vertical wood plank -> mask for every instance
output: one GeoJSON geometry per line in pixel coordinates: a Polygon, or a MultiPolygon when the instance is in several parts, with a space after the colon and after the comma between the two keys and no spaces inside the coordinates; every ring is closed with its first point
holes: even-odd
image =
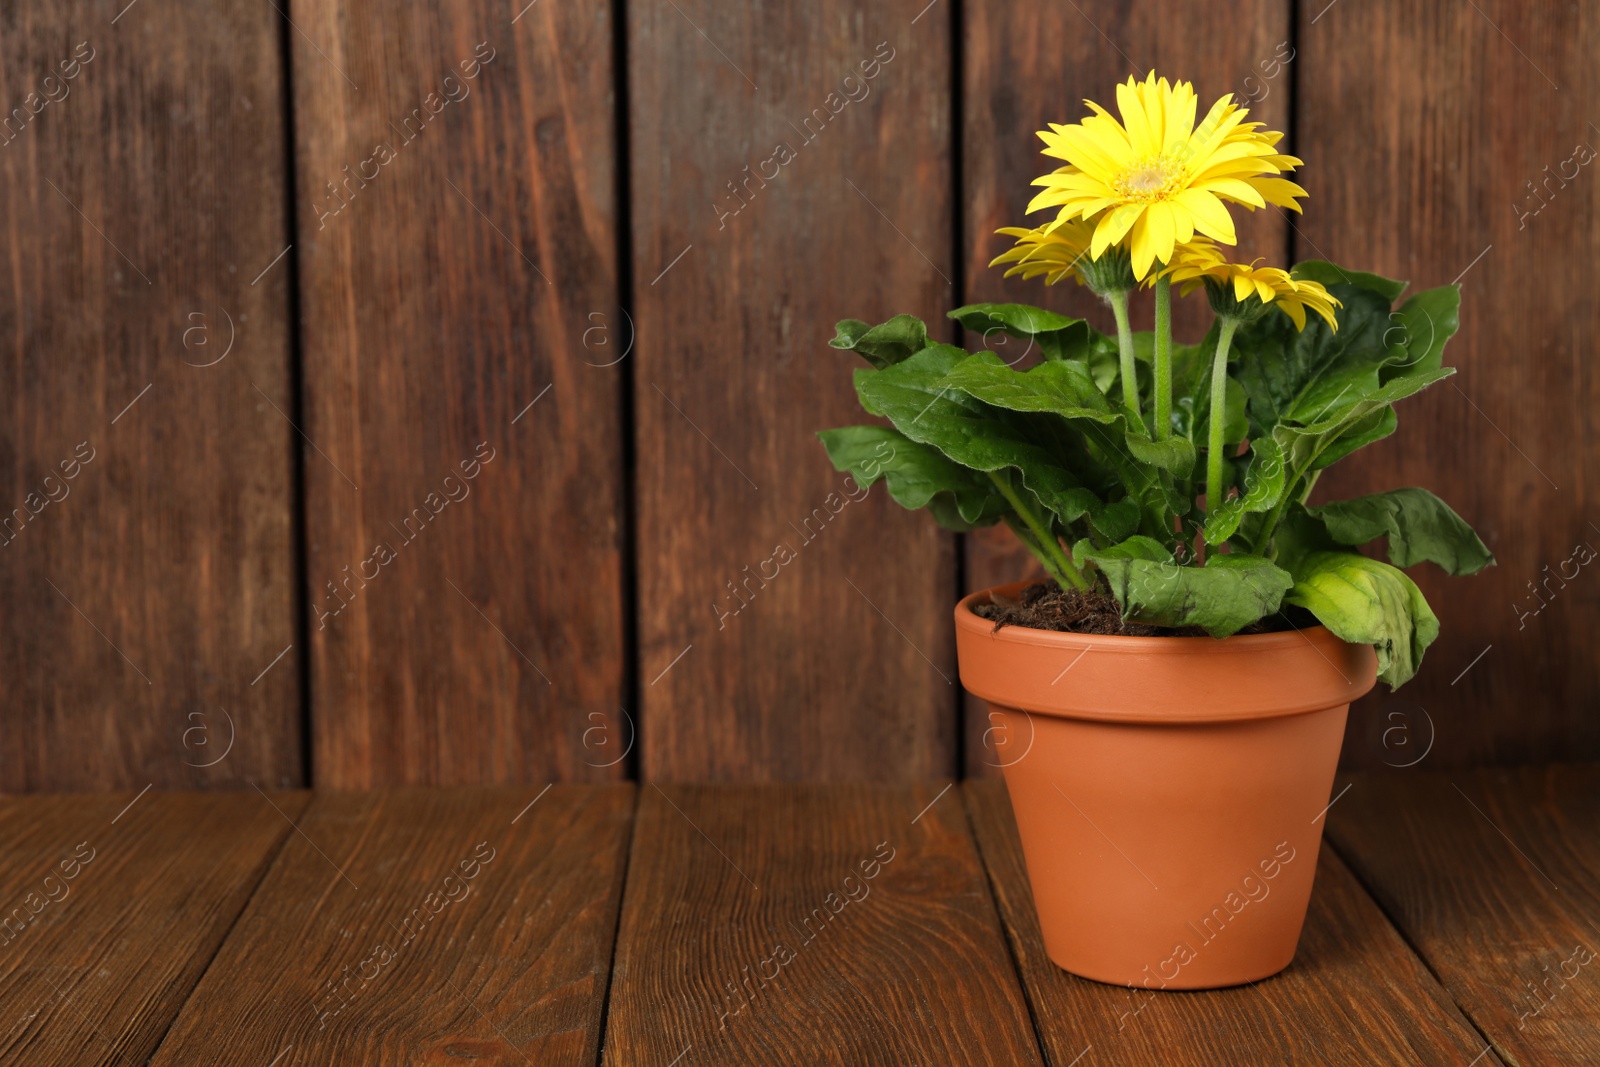
{"type": "Polygon", "coordinates": [[[6,415],[0,422],[0,668],[7,681],[0,760],[0,790],[194,787],[254,780],[287,785],[303,782],[298,678],[293,660],[261,673],[294,639],[290,426],[276,409],[288,405],[287,275],[281,265],[252,284],[287,244],[280,36],[270,7],[234,0],[210,6],[202,19],[178,5],[71,1],[47,5],[7,5],[0,19],[0,281],[6,415]]]}
{"type": "Polygon", "coordinates": [[[612,20],[605,0],[518,7],[481,0],[445,6],[344,0],[295,7],[296,182],[304,312],[308,569],[316,782],[334,787],[598,779],[624,773],[613,757],[630,728],[621,718],[624,657],[620,388],[630,327],[617,305],[612,20]]]}
{"type": "MultiPolygon", "coordinates": [[[[1057,165],[1041,155],[1037,132],[1051,122],[1071,123],[1087,113],[1085,97],[1114,108],[1114,86],[1130,76],[1143,77],[1153,66],[1159,77],[1191,81],[1205,104],[1228,92],[1269,128],[1288,131],[1292,66],[1281,63],[1292,51],[1287,0],[1250,0],[1227,8],[1100,0],[1061,5],[1038,0],[969,0],[964,4],[963,137],[965,301],[1026,302],[1088,319],[1105,332],[1115,332],[1109,309],[1073,282],[1048,287],[1040,280],[1003,279],[1003,270],[986,266],[1011,240],[993,233],[1001,226],[1037,225],[1047,214],[1025,215],[1025,207],[1036,191],[1029,182],[1057,165]]],[[[1043,573],[1009,530],[1001,526],[967,536],[965,548],[967,592],[1043,573]]],[[[1279,212],[1235,210],[1239,256],[1282,262],[1287,229],[1279,212]]],[[[998,775],[993,748],[983,740],[989,724],[984,703],[969,695],[965,704],[967,775],[998,775]]],[[[1181,340],[1198,340],[1210,320],[1203,296],[1174,301],[1174,334],[1181,340]]],[[[1152,303],[1143,293],[1134,304],[1135,329],[1151,329],[1152,303]]],[[[987,346],[1010,360],[997,338],[987,346]]],[[[966,347],[976,350],[985,339],[969,336],[966,347]]]]}
{"type": "Polygon", "coordinates": [[[1589,355],[1600,318],[1595,301],[1600,229],[1594,156],[1600,145],[1593,57],[1600,42],[1592,6],[1536,8],[1504,1],[1396,5],[1301,3],[1303,65],[1297,138],[1312,196],[1296,239],[1296,252],[1412,280],[1414,290],[1458,281],[1462,288],[1461,331],[1445,355],[1459,375],[1398,407],[1399,432],[1331,471],[1317,490],[1321,501],[1412,484],[1432,488],[1473,523],[1499,558],[1499,566],[1471,579],[1450,579],[1429,565],[1414,575],[1441,620],[1442,632],[1417,680],[1395,697],[1376,693],[1352,710],[1347,764],[1411,763],[1432,742],[1431,766],[1600,755],[1600,722],[1589,711],[1594,685],[1590,635],[1600,623],[1600,599],[1587,590],[1593,578],[1572,560],[1575,544],[1600,545],[1592,514],[1595,443],[1592,414],[1600,395],[1589,355]]]}
{"type": "Polygon", "coordinates": [[[633,245],[640,341],[637,378],[640,629],[639,677],[645,708],[643,774],[662,779],[916,779],[954,771],[953,546],[925,515],[903,513],[879,487],[854,501],[813,435],[818,429],[867,421],[850,388],[851,358],[826,347],[838,318],[878,320],[906,311],[935,322],[952,305],[949,16],[916,0],[869,8],[842,3],[713,5],[700,0],[642,0],[629,4],[633,245]]]}

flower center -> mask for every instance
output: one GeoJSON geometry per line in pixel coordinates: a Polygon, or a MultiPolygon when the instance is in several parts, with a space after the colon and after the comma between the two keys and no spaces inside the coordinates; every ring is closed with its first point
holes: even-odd
{"type": "Polygon", "coordinates": [[[1117,192],[1128,199],[1151,201],[1166,199],[1172,191],[1172,187],[1180,169],[1173,161],[1160,157],[1140,162],[1118,178],[1116,185],[1117,192]]]}

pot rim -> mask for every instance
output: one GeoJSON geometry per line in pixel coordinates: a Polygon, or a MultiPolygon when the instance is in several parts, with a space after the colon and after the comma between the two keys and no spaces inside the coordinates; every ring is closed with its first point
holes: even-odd
{"type": "Polygon", "coordinates": [[[1009,625],[997,630],[971,608],[996,594],[1013,595],[1030,582],[1013,582],[968,594],[954,608],[960,677],[967,691],[1001,710],[1112,722],[1159,724],[1222,723],[1293,715],[1344,705],[1371,690],[1376,680],[1376,654],[1370,646],[1345,642],[1323,626],[1231,637],[1144,637],[1069,633],[1009,625]]]}
{"type": "Polygon", "coordinates": [[[1012,596],[1031,585],[1040,584],[1041,579],[1026,579],[994,586],[968,594],[960,599],[955,610],[957,626],[975,631],[994,639],[1046,647],[1077,648],[1086,643],[1109,652],[1137,653],[1142,655],[1163,654],[1192,655],[1210,652],[1225,644],[1239,651],[1279,651],[1315,635],[1330,632],[1321,624],[1259,634],[1237,634],[1222,638],[1206,636],[1153,636],[1107,635],[1047,630],[1012,623],[995,630],[992,621],[977,615],[972,609],[975,604],[991,602],[994,593],[1012,596]]]}

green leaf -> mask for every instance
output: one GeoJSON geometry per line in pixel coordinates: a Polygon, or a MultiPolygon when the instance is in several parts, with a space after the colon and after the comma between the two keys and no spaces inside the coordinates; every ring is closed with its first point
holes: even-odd
{"type": "Polygon", "coordinates": [[[1280,501],[1286,488],[1287,466],[1280,448],[1271,437],[1252,442],[1250,463],[1244,478],[1242,494],[1227,500],[1208,514],[1204,528],[1204,537],[1208,545],[1221,545],[1234,535],[1246,514],[1271,511],[1280,501]]]}
{"type": "Polygon", "coordinates": [[[1373,645],[1378,655],[1378,677],[1395,690],[1415,675],[1426,649],[1438,635],[1439,623],[1417,586],[1401,571],[1391,565],[1351,552],[1315,551],[1302,557],[1294,569],[1295,583],[1286,600],[1312,612],[1322,624],[1343,640],[1373,645]]]}
{"type": "Polygon", "coordinates": [[[1054,333],[1079,324],[1083,321],[1033,306],[1013,303],[976,303],[961,307],[947,313],[947,317],[957,321],[963,328],[986,334],[998,330],[1020,338],[1027,338],[1042,334],[1054,333]]]}
{"type": "Polygon", "coordinates": [[[1371,291],[1383,297],[1385,305],[1392,305],[1408,285],[1406,281],[1397,281],[1366,272],[1348,270],[1326,261],[1309,260],[1296,265],[1290,274],[1297,279],[1316,281],[1330,289],[1335,285],[1347,285],[1371,291]]]}
{"type": "MultiPolygon", "coordinates": [[[[991,353],[971,355],[951,345],[934,345],[883,371],[857,370],[855,381],[859,399],[868,412],[888,418],[908,439],[934,448],[959,465],[984,473],[1016,468],[1025,487],[1066,526],[1086,517],[1102,532],[1126,527],[1127,508],[1107,505],[1095,486],[1086,485],[1078,472],[1063,465],[1062,456],[1083,460],[1081,438],[1074,438],[1069,424],[1051,415],[1010,412],[985,403],[946,382],[946,376],[965,361],[993,362],[1007,375],[1025,376],[1003,367],[991,353]]],[[[1104,473],[1087,468],[1087,473],[1104,479],[1104,473]]]]}
{"type": "MultiPolygon", "coordinates": [[[[954,368],[938,385],[963,392],[984,403],[1012,411],[1060,417],[1062,431],[1075,435],[1058,441],[1051,451],[1057,458],[1071,451],[1104,472],[1111,472],[1127,494],[1138,501],[1147,533],[1171,528],[1170,514],[1188,502],[1170,497],[1149,459],[1141,461],[1136,451],[1147,446],[1144,453],[1182,470],[1185,460],[1193,467],[1192,445],[1153,443],[1141,435],[1138,444],[1127,431],[1127,421],[1097,389],[1082,364],[1072,361],[1042,363],[1023,372],[1007,366],[991,353],[979,353],[954,368]]],[[[1107,487],[1098,481],[1090,484],[1106,495],[1107,487]]],[[[1104,532],[1108,528],[1097,519],[1097,526],[1104,532]]],[[[1087,475],[1080,469],[1079,477],[1087,481],[1087,475]]]]}
{"type": "Polygon", "coordinates": [[[1279,427],[1273,431],[1273,436],[1280,444],[1295,442],[1292,446],[1285,445],[1286,454],[1293,450],[1295,454],[1290,466],[1303,472],[1325,469],[1359,449],[1393,434],[1397,427],[1397,415],[1392,407],[1384,406],[1375,411],[1345,424],[1343,428],[1329,435],[1307,434],[1289,427],[1279,427]],[[1303,448],[1299,440],[1303,436],[1310,447],[1310,458],[1303,468],[1298,463],[1303,448]]]}
{"type": "Polygon", "coordinates": [[[1323,551],[1346,551],[1345,546],[1340,546],[1329,537],[1323,524],[1307,514],[1302,504],[1292,502],[1286,510],[1272,540],[1276,563],[1294,574],[1298,574],[1303,560],[1313,553],[1323,551]]]}
{"type": "Polygon", "coordinates": [[[926,324],[914,316],[902,314],[874,327],[855,319],[842,320],[836,324],[836,337],[828,343],[837,349],[857,352],[876,368],[881,369],[894,365],[929,346],[926,324]]]}
{"type": "Polygon", "coordinates": [[[1139,364],[1153,365],[1155,346],[1155,333],[1151,331],[1134,331],[1132,335],[1134,358],[1139,364]]]}
{"type": "Polygon", "coordinates": [[[1142,535],[1136,535],[1098,550],[1089,540],[1081,540],[1074,547],[1074,556],[1087,559],[1108,560],[1145,560],[1155,562],[1171,562],[1174,558],[1172,553],[1156,539],[1142,535]]]}
{"type": "Polygon", "coordinates": [[[991,352],[976,353],[952,369],[940,384],[966,393],[986,403],[1016,411],[1053,413],[1069,419],[1085,418],[1104,424],[1116,423],[1121,419],[1099,390],[1085,365],[1071,361],[1041,363],[1025,371],[1011,368],[991,352]]]}
{"type": "MultiPolygon", "coordinates": [[[[1430,386],[1455,374],[1455,368],[1443,367],[1431,369],[1408,369],[1400,375],[1390,378],[1378,389],[1366,397],[1362,402],[1368,405],[1368,409],[1377,404],[1390,404],[1415,394],[1430,386]]],[[[1360,405],[1351,405],[1353,409],[1360,405]]]]}
{"type": "MultiPolygon", "coordinates": [[[[985,349],[995,350],[990,340],[997,332],[1027,341],[1047,360],[1075,360],[1092,367],[1100,356],[1109,354],[1111,367],[1115,367],[1116,343],[1083,321],[1029,305],[1010,303],[979,303],[964,306],[948,313],[948,317],[959,322],[964,329],[982,334],[985,349]]],[[[1018,352],[1007,350],[1005,363],[1014,365],[1031,352],[1028,347],[1018,352]]]]}
{"type": "Polygon", "coordinates": [[[1324,282],[1342,305],[1336,312],[1337,332],[1315,315],[1301,332],[1283,315],[1270,315],[1240,329],[1234,343],[1239,353],[1238,377],[1250,397],[1250,414],[1259,436],[1283,421],[1308,426],[1338,417],[1396,379],[1440,370],[1443,346],[1456,329],[1459,292],[1449,286],[1416,294],[1397,311],[1390,312],[1391,301],[1404,285],[1357,272],[1343,272],[1328,264],[1307,264],[1295,272],[1324,282]]]}
{"type": "Polygon", "coordinates": [[[1299,332],[1285,315],[1268,315],[1238,331],[1234,342],[1239,354],[1236,376],[1248,394],[1250,419],[1264,430],[1286,421],[1304,425],[1325,421],[1376,390],[1380,384],[1380,370],[1386,363],[1406,358],[1403,347],[1384,343],[1390,324],[1388,302],[1374,292],[1340,284],[1331,289],[1344,305],[1337,310],[1337,333],[1319,317],[1311,315],[1305,329],[1299,332]]]}
{"type": "Polygon", "coordinates": [[[1111,549],[1081,553],[1083,557],[1093,562],[1105,576],[1127,620],[1169,627],[1197,626],[1216,637],[1224,637],[1276,611],[1293,580],[1289,574],[1262,557],[1240,554],[1212,554],[1204,567],[1180,566],[1170,558],[1151,559],[1145,545],[1124,553],[1116,545],[1111,549]]]}
{"type": "Polygon", "coordinates": [[[1454,374],[1454,368],[1443,368],[1435,370],[1414,371],[1378,387],[1353,404],[1343,405],[1338,414],[1311,425],[1300,426],[1282,422],[1272,430],[1272,436],[1282,448],[1294,476],[1325,468],[1359,448],[1387,436],[1395,430],[1397,419],[1390,405],[1454,374]]]}
{"type": "Polygon", "coordinates": [[[819,435],[836,470],[849,471],[859,485],[867,487],[883,479],[893,500],[911,510],[928,507],[943,527],[962,532],[997,522],[1010,508],[988,477],[956,464],[932,447],[914,442],[894,429],[877,426],[856,426],[823,431],[819,435]]]}
{"type": "Polygon", "coordinates": [[[1135,499],[1125,497],[1089,511],[1089,520],[1094,529],[1106,543],[1120,542],[1132,535],[1139,527],[1142,514],[1138,503],[1135,499]]]}
{"type": "Polygon", "coordinates": [[[1386,368],[1383,374],[1385,382],[1398,374],[1419,371],[1437,371],[1442,365],[1442,355],[1446,342],[1457,333],[1460,290],[1455,284],[1419,292],[1409,298],[1390,316],[1391,324],[1386,333],[1386,340],[1392,345],[1398,343],[1406,349],[1406,356],[1397,367],[1386,368]]]}
{"type": "Polygon", "coordinates": [[[1196,451],[1192,442],[1181,436],[1169,437],[1161,441],[1155,441],[1145,435],[1132,431],[1125,437],[1130,452],[1137,461],[1162,468],[1182,479],[1188,479],[1196,462],[1196,451]]]}
{"type": "Polygon", "coordinates": [[[1441,499],[1427,490],[1414,486],[1304,509],[1312,517],[1321,522],[1329,537],[1340,545],[1357,546],[1386,535],[1389,561],[1397,567],[1406,568],[1423,561],[1435,562],[1451,575],[1474,574],[1495,562],[1494,557],[1469,525],[1441,499]]]}

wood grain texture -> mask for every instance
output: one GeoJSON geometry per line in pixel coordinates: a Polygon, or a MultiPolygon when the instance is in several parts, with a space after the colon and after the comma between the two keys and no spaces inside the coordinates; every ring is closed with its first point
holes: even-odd
{"type": "Polygon", "coordinates": [[[290,828],[285,818],[297,815],[309,799],[306,794],[267,795],[251,791],[216,795],[147,793],[19,797],[0,799],[0,1061],[44,1067],[145,1063],[194,987],[290,828]]]}
{"type": "Polygon", "coordinates": [[[955,772],[954,561],[952,540],[924,515],[904,513],[880,486],[865,495],[831,468],[815,431],[867,421],[852,392],[853,357],[828,349],[834,322],[848,316],[877,322],[904,311],[936,321],[952,303],[949,19],[938,9],[917,21],[926,0],[903,0],[866,9],[847,3],[722,5],[645,0],[628,5],[634,270],[640,342],[636,367],[640,687],[645,695],[642,775],[661,779],[908,780],[955,772]]]}
{"type": "Polygon", "coordinates": [[[274,671],[260,674],[294,639],[290,426],[275,408],[289,405],[288,274],[280,268],[251,283],[288,244],[279,27],[270,6],[237,0],[207,6],[204,19],[174,4],[124,4],[72,1],[5,6],[0,16],[0,331],[4,337],[0,431],[0,596],[8,607],[0,632],[0,665],[8,682],[0,758],[0,788],[9,792],[303,782],[297,650],[274,671]]]}
{"type": "Polygon", "coordinates": [[[1077,978],[1056,966],[1046,956],[1004,783],[990,780],[965,783],[965,798],[1050,1063],[1181,1065],[1400,1063],[1479,1065],[1499,1062],[1334,852],[1322,849],[1316,884],[1295,962],[1278,976],[1247,986],[1195,993],[1140,992],[1077,978]]]}
{"type": "MultiPolygon", "coordinates": [[[[1153,66],[1159,76],[1193,82],[1204,104],[1228,92],[1271,129],[1289,130],[1290,85],[1298,58],[1285,65],[1282,56],[1292,55],[1287,0],[1249,0],[1223,11],[1207,6],[1097,0],[1062,5],[1039,0],[972,0],[964,5],[963,144],[965,301],[1025,302],[1087,319],[1113,336],[1115,327],[1108,308],[1073,282],[1048,287],[1040,280],[1003,279],[1003,269],[986,265],[1012,242],[993,233],[998,227],[1041,224],[1049,214],[1025,215],[1026,204],[1037,191],[1030,181],[1057,165],[1041,155],[1036,132],[1051,123],[1071,123],[1086,114],[1085,97],[1113,107],[1115,85],[1131,76],[1143,77],[1153,66]]],[[[1007,528],[997,527],[965,538],[966,592],[1041,574],[1039,567],[1007,528]]],[[[1235,209],[1239,256],[1281,262],[1287,249],[1285,222],[1277,210],[1252,212],[1235,209]]],[[[990,725],[984,703],[970,696],[965,699],[966,773],[977,777],[998,775],[993,748],[983,740],[990,725]]],[[[1174,300],[1174,335],[1181,341],[1199,340],[1211,320],[1203,294],[1174,300]]],[[[969,350],[985,346],[1009,360],[1021,355],[1018,342],[967,336],[969,350]]],[[[1146,293],[1135,299],[1135,329],[1152,329],[1152,305],[1146,293]]]]}
{"type": "Polygon", "coordinates": [[[604,1062],[608,1065],[742,1063],[801,1065],[824,1063],[1039,1064],[1038,1051],[957,790],[928,786],[661,786],[650,782],[642,795],[616,956],[604,1062]]]}
{"type": "Polygon", "coordinates": [[[619,786],[410,790],[318,795],[152,1062],[157,1065],[210,1062],[222,1047],[234,1062],[290,1067],[335,1063],[386,1065],[453,1062],[594,1064],[633,805],[633,786],[619,786]]]}
{"type": "Polygon", "coordinates": [[[619,718],[624,668],[620,387],[631,329],[617,305],[611,5],[598,0],[515,9],[481,0],[449,5],[343,0],[295,8],[294,51],[298,222],[304,320],[309,613],[313,644],[314,774],[318,786],[499,783],[620,777],[626,765],[612,760],[631,728],[619,718]]]}
{"type": "Polygon", "coordinates": [[[1466,1012],[1508,1062],[1533,1066],[1600,1062],[1600,856],[1600,767],[1586,765],[1434,774],[1360,774],[1332,814],[1331,839],[1466,1012]]]}
{"type": "Polygon", "coordinates": [[[1600,388],[1589,357],[1600,314],[1592,296],[1600,282],[1600,209],[1594,165],[1574,161],[1575,145],[1600,150],[1594,53],[1600,45],[1593,9],[1583,4],[1548,9],[1510,3],[1338,4],[1311,24],[1324,2],[1302,3],[1301,82],[1296,138],[1311,196],[1295,251],[1413,281],[1414,289],[1459,282],[1462,288],[1461,330],[1444,357],[1460,374],[1399,407],[1400,431],[1330,472],[1318,488],[1318,501],[1412,484],[1430,487],[1472,522],[1499,558],[1499,566],[1471,579],[1450,579],[1430,565],[1414,575],[1441,619],[1442,633],[1418,679],[1397,695],[1375,694],[1353,709],[1346,763],[1353,766],[1406,763],[1421,746],[1395,753],[1383,745],[1391,712],[1416,724],[1412,737],[1429,732],[1424,712],[1450,706],[1449,725],[1440,720],[1430,767],[1600,757],[1600,719],[1589,713],[1596,681],[1589,636],[1600,623],[1600,600],[1585,590],[1591,576],[1569,561],[1576,544],[1600,545],[1594,526],[1595,410],[1600,388]],[[1529,585],[1549,581],[1536,598],[1529,585]]]}

